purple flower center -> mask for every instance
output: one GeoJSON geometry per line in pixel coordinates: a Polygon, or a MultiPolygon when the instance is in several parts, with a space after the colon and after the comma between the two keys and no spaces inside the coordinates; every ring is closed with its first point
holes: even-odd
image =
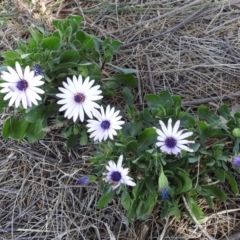
{"type": "Polygon", "coordinates": [[[177,143],[176,139],[172,137],[168,137],[167,139],[166,137],[165,144],[168,148],[174,148],[177,144],[177,143]]]}
{"type": "Polygon", "coordinates": [[[120,181],[122,177],[120,172],[116,171],[112,172],[111,176],[111,180],[115,182],[119,182],[120,181]]]}
{"type": "Polygon", "coordinates": [[[26,80],[22,80],[18,82],[16,87],[21,91],[25,91],[28,87],[28,84],[26,80]]]}
{"type": "Polygon", "coordinates": [[[110,125],[110,122],[108,120],[104,120],[101,124],[101,127],[105,130],[109,129],[110,125]]]}
{"type": "Polygon", "coordinates": [[[85,96],[83,94],[79,93],[78,94],[74,96],[74,101],[77,103],[83,103],[85,100],[85,96]]]}

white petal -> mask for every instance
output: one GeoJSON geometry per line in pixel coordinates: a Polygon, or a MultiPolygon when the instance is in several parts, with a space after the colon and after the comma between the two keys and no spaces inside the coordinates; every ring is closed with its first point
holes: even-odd
{"type": "Polygon", "coordinates": [[[187,132],[183,134],[178,137],[177,140],[181,140],[186,138],[192,135],[194,133],[192,132],[187,132]]]}
{"type": "Polygon", "coordinates": [[[168,127],[167,127],[169,135],[172,136],[172,120],[171,117],[168,121],[168,127]]]}
{"type": "Polygon", "coordinates": [[[177,132],[179,128],[180,124],[180,120],[178,120],[175,124],[172,131],[172,137],[173,135],[174,137],[177,132]]]}
{"type": "Polygon", "coordinates": [[[17,73],[22,80],[23,78],[23,72],[21,67],[19,63],[17,61],[15,65],[17,73]]]}
{"type": "Polygon", "coordinates": [[[160,120],[159,121],[159,122],[161,126],[163,133],[167,136],[169,136],[170,135],[164,123],[160,120]]]}

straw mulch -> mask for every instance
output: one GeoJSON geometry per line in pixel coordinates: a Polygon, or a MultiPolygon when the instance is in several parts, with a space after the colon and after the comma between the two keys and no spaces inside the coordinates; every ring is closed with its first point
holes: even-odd
{"type": "MultiPolygon", "coordinates": [[[[184,107],[193,113],[200,104],[207,103],[214,111],[222,102],[233,106],[239,102],[240,50],[240,36],[239,25],[240,1],[168,0],[155,1],[137,0],[94,0],[67,0],[63,1],[45,0],[22,0],[10,1],[6,0],[0,2],[0,50],[3,51],[16,48],[17,39],[27,40],[29,36],[28,27],[38,23],[50,26],[53,19],[64,18],[71,14],[79,14],[84,18],[83,29],[101,38],[118,39],[124,43],[120,51],[115,55],[114,64],[121,67],[138,69],[138,87],[135,92],[135,100],[140,106],[144,104],[144,95],[151,92],[156,93],[162,90],[167,90],[182,97],[184,107]]],[[[184,216],[178,220],[171,218],[160,220],[160,209],[155,208],[150,219],[143,221],[137,220],[132,223],[128,222],[117,198],[105,208],[97,210],[96,205],[100,195],[97,183],[84,187],[76,186],[75,182],[79,177],[92,173],[87,159],[90,154],[90,149],[78,146],[71,150],[67,150],[59,129],[49,132],[46,138],[34,144],[30,144],[26,141],[18,142],[10,139],[6,140],[0,139],[0,239],[56,239],[122,239],[126,240],[167,239],[237,239],[240,230],[239,217],[239,196],[232,196],[229,191],[229,201],[222,203],[216,202],[213,210],[200,198],[199,203],[207,216],[199,226],[184,216]]],[[[1,125],[11,114],[11,110],[7,109],[1,116],[1,125]]],[[[111,75],[106,68],[104,75],[111,75]]]]}

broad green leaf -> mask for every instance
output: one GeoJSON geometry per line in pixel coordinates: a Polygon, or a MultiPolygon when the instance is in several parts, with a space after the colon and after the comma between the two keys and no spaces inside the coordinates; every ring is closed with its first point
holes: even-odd
{"type": "Polygon", "coordinates": [[[213,209],[213,205],[214,207],[212,197],[207,194],[208,195],[204,195],[204,197],[206,201],[210,207],[211,208],[213,209]]]}
{"type": "Polygon", "coordinates": [[[79,63],[80,59],[80,55],[78,51],[72,50],[69,50],[65,51],[61,54],[60,59],[60,64],[65,63],[70,63],[68,62],[75,63],[79,63]]]}
{"type": "Polygon", "coordinates": [[[112,201],[112,199],[115,193],[114,191],[111,191],[109,192],[100,198],[100,199],[97,205],[97,209],[101,209],[102,208],[112,201]]]}
{"type": "Polygon", "coordinates": [[[232,192],[235,194],[238,194],[239,192],[238,183],[237,183],[235,178],[234,177],[230,172],[226,171],[225,172],[225,177],[229,184],[230,184],[232,192]]]}
{"type": "Polygon", "coordinates": [[[193,198],[189,198],[191,199],[188,199],[188,204],[197,220],[202,220],[204,218],[204,214],[200,207],[193,198]]]}
{"type": "Polygon", "coordinates": [[[25,116],[24,114],[26,120],[31,123],[35,123],[39,118],[41,118],[43,111],[45,106],[41,105],[37,105],[39,106],[34,107],[29,110],[26,110],[25,116]]]}
{"type": "Polygon", "coordinates": [[[160,96],[153,94],[147,94],[145,97],[147,101],[149,106],[154,108],[158,108],[161,102],[161,100],[160,96]]]}
{"type": "Polygon", "coordinates": [[[79,25],[80,25],[82,21],[82,17],[78,15],[70,15],[69,18],[71,20],[75,20],[78,24],[79,25]]]}
{"type": "Polygon", "coordinates": [[[83,31],[79,30],[80,31],[77,31],[76,35],[76,39],[82,44],[83,44],[86,38],[85,33],[83,31]]]}
{"type": "Polygon", "coordinates": [[[175,106],[181,106],[182,100],[180,96],[178,95],[173,95],[172,98],[174,102],[175,106]]]}
{"type": "Polygon", "coordinates": [[[106,81],[116,81],[118,83],[124,84],[125,86],[134,88],[137,87],[137,82],[135,78],[132,74],[121,74],[108,78],[102,79],[104,82],[105,80],[107,85],[109,83],[106,81]]]}
{"type": "Polygon", "coordinates": [[[227,197],[224,191],[220,188],[214,185],[210,185],[208,186],[202,186],[202,189],[210,195],[215,197],[219,199],[219,200],[226,201],[227,199],[227,197]]]}
{"type": "Polygon", "coordinates": [[[8,106],[8,101],[1,100],[0,103],[0,112],[2,112],[4,108],[8,106]]]}
{"type": "Polygon", "coordinates": [[[138,144],[136,140],[132,141],[127,144],[127,151],[128,153],[132,153],[136,155],[137,157],[138,153],[137,151],[138,145],[138,144]]]}
{"type": "Polygon", "coordinates": [[[201,157],[198,155],[197,156],[191,157],[188,158],[189,163],[194,163],[199,161],[201,157]]]}
{"type": "Polygon", "coordinates": [[[71,134],[67,140],[67,147],[68,149],[73,148],[77,141],[78,135],[76,135],[72,134],[72,136],[71,134]]]}
{"type": "Polygon", "coordinates": [[[5,122],[3,127],[2,132],[3,139],[7,139],[10,135],[11,130],[10,127],[11,122],[11,118],[8,118],[5,122]]]}
{"type": "Polygon", "coordinates": [[[179,219],[181,214],[180,215],[180,211],[178,206],[175,202],[174,205],[170,207],[169,208],[169,214],[175,216],[176,219],[178,220],[179,219]]]}
{"type": "Polygon", "coordinates": [[[132,93],[130,89],[126,87],[124,87],[122,93],[124,98],[126,102],[129,106],[133,105],[133,100],[134,98],[132,93]]]}
{"type": "Polygon", "coordinates": [[[177,192],[178,194],[181,193],[186,192],[192,189],[192,181],[188,175],[188,174],[183,171],[179,170],[176,175],[177,175],[177,176],[180,180],[182,183],[182,188],[177,192]]]}
{"type": "Polygon", "coordinates": [[[225,182],[225,171],[222,169],[218,168],[217,170],[216,168],[214,172],[218,180],[222,181],[220,182],[225,182]]]}
{"type": "Polygon", "coordinates": [[[59,38],[52,36],[50,37],[48,37],[43,39],[41,44],[44,49],[47,49],[51,51],[57,51],[61,46],[61,40],[59,38]]]}
{"type": "Polygon", "coordinates": [[[147,188],[151,193],[156,194],[156,187],[155,189],[156,185],[152,179],[152,177],[150,176],[145,178],[145,183],[147,188]]]}
{"type": "Polygon", "coordinates": [[[43,138],[47,133],[42,131],[43,125],[42,126],[42,121],[43,120],[39,119],[34,123],[30,123],[27,129],[26,133],[26,137],[30,143],[36,142],[37,141],[43,138]]]}
{"type": "Polygon", "coordinates": [[[225,104],[221,105],[218,109],[219,114],[220,114],[223,118],[228,119],[228,118],[230,115],[230,111],[227,104],[225,104]]]}
{"type": "Polygon", "coordinates": [[[197,113],[200,119],[202,119],[206,120],[209,124],[219,121],[219,117],[214,113],[206,106],[201,105],[201,106],[198,107],[197,113]]]}
{"type": "Polygon", "coordinates": [[[88,138],[87,134],[85,130],[82,130],[80,134],[80,144],[81,146],[85,146],[88,142],[88,138]]]}
{"type": "Polygon", "coordinates": [[[148,128],[146,129],[139,134],[138,141],[139,146],[138,149],[142,150],[142,151],[147,149],[150,145],[156,143],[157,138],[157,134],[155,129],[153,128],[148,128]]]}
{"type": "Polygon", "coordinates": [[[141,130],[142,132],[143,125],[141,121],[133,123],[132,122],[130,133],[132,137],[133,135],[133,137],[139,134],[140,132],[141,130]]]}
{"type": "Polygon", "coordinates": [[[18,53],[15,51],[4,51],[6,52],[2,52],[1,54],[3,58],[7,60],[11,60],[18,59],[20,57],[18,53]]]}
{"type": "Polygon", "coordinates": [[[163,105],[167,102],[169,102],[171,106],[173,104],[173,100],[171,94],[167,91],[163,91],[159,93],[160,100],[159,105],[163,105]]]}
{"type": "Polygon", "coordinates": [[[26,132],[29,125],[29,122],[24,119],[26,118],[22,118],[20,119],[14,119],[11,123],[11,129],[12,127],[11,131],[10,136],[15,139],[21,140],[25,135],[26,132]]]}
{"type": "Polygon", "coordinates": [[[119,49],[119,48],[122,44],[122,42],[115,40],[113,41],[112,41],[111,45],[114,49],[115,51],[119,49]]]}
{"type": "Polygon", "coordinates": [[[31,29],[29,29],[30,32],[33,39],[38,43],[40,43],[42,41],[43,37],[43,35],[38,31],[31,29]]]}
{"type": "Polygon", "coordinates": [[[71,126],[67,126],[63,128],[61,132],[61,136],[65,137],[63,138],[68,138],[73,132],[73,127],[71,126]]]}
{"type": "Polygon", "coordinates": [[[125,188],[122,193],[121,196],[121,204],[126,210],[130,210],[129,209],[131,205],[131,199],[129,194],[126,188],[125,188]]]}
{"type": "Polygon", "coordinates": [[[52,69],[52,73],[54,73],[66,71],[70,69],[71,68],[75,68],[79,67],[79,64],[73,62],[69,62],[67,63],[62,63],[58,65],[52,69]]]}

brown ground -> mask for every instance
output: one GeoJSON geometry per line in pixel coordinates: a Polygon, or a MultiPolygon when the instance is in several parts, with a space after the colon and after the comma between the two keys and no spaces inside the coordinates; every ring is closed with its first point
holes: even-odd
{"type": "MultiPolygon", "coordinates": [[[[139,85],[134,99],[141,105],[146,93],[159,91],[165,89],[182,96],[185,108],[194,111],[195,107],[202,103],[210,104],[213,110],[223,102],[232,105],[239,102],[240,48],[240,1],[168,0],[153,1],[143,0],[108,1],[104,0],[57,0],[18,0],[14,1],[4,0],[0,2],[0,50],[3,51],[16,48],[16,41],[21,38],[25,41],[28,37],[28,27],[33,23],[43,23],[49,25],[53,19],[64,18],[71,14],[80,14],[84,20],[83,29],[99,37],[121,40],[124,44],[120,52],[116,55],[115,64],[121,67],[135,68],[139,70],[138,79],[139,85]]],[[[159,239],[208,239],[206,232],[214,239],[240,239],[235,236],[227,237],[240,231],[239,216],[240,198],[229,194],[229,200],[224,203],[216,203],[214,210],[210,209],[204,201],[198,200],[206,215],[201,228],[184,216],[179,220],[172,219],[160,220],[160,210],[156,208],[150,220],[128,223],[118,200],[101,210],[96,210],[96,204],[100,196],[97,184],[82,188],[75,185],[76,179],[91,172],[87,159],[90,150],[78,146],[72,150],[67,150],[63,139],[58,131],[51,131],[46,138],[35,144],[30,144],[25,141],[19,142],[1,139],[0,178],[0,239],[57,239],[130,239],[159,239]]],[[[11,113],[7,108],[1,116],[1,125],[11,113]]]]}

